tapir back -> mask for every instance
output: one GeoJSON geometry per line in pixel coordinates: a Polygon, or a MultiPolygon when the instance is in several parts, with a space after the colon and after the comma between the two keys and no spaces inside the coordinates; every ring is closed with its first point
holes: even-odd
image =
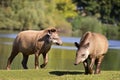
{"type": "Polygon", "coordinates": [[[96,53],[96,57],[98,54],[98,56],[102,54],[105,54],[107,52],[108,48],[108,42],[107,38],[103,35],[98,33],[91,33],[90,44],[90,54],[95,53],[96,53]]]}
{"type": "MultiPolygon", "coordinates": [[[[23,31],[18,34],[15,40],[13,45],[17,47],[12,47],[16,49],[17,48],[19,52],[21,52],[29,55],[30,54],[34,54],[35,49],[37,49],[36,43],[37,45],[38,41],[37,43],[38,39],[38,38],[42,37],[46,34],[43,30],[41,31],[27,30],[28,31],[23,31]]],[[[43,46],[43,42],[41,41],[39,41],[39,46],[43,46]]]]}

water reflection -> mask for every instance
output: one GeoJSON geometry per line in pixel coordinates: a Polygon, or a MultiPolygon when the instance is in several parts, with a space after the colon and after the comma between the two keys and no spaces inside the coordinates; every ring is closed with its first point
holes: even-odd
{"type": "MultiPolygon", "coordinates": [[[[46,68],[55,69],[61,69],[72,70],[76,70],[83,69],[83,65],[81,64],[77,66],[75,66],[73,65],[75,57],[75,54],[76,48],[75,48],[73,43],[76,41],[79,42],[80,38],[72,37],[61,37],[64,43],[63,46],[57,46],[53,45],[52,48],[49,52],[49,62],[46,68]]],[[[102,69],[107,70],[120,70],[120,57],[119,59],[120,55],[120,41],[114,40],[109,40],[109,50],[107,55],[106,55],[102,65],[102,69]]],[[[6,66],[7,59],[10,54],[12,46],[12,43],[14,39],[16,36],[16,34],[0,34],[0,69],[4,69],[6,66]]],[[[13,61],[12,66],[11,64],[12,69],[23,69],[21,64],[22,58],[22,54],[17,55],[16,57],[13,61]]],[[[34,55],[33,55],[29,57],[28,63],[28,67],[33,69],[34,67],[34,55]]],[[[40,62],[42,65],[42,58],[40,55],[40,62]]]]}

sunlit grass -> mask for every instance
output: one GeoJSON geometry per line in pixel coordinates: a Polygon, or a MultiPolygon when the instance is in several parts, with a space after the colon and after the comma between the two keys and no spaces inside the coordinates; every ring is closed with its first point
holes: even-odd
{"type": "Polygon", "coordinates": [[[45,69],[40,69],[38,70],[30,69],[28,70],[9,70],[11,71],[4,70],[0,70],[0,80],[120,80],[120,71],[102,71],[101,74],[95,75],[94,74],[90,75],[86,75],[85,76],[84,71],[70,70],[69,71],[65,70],[61,70],[45,69]]]}

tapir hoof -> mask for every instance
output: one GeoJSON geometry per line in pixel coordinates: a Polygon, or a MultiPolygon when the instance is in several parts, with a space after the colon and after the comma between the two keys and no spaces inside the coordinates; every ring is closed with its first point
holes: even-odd
{"type": "Polygon", "coordinates": [[[9,70],[11,69],[7,67],[6,69],[9,70]]]}
{"type": "Polygon", "coordinates": [[[40,65],[41,68],[44,68],[45,66],[45,64],[40,65]]]}
{"type": "Polygon", "coordinates": [[[75,66],[78,64],[74,63],[75,66]]]}
{"type": "Polygon", "coordinates": [[[89,74],[93,74],[95,72],[93,70],[89,70],[89,74]]]}
{"type": "Polygon", "coordinates": [[[35,69],[38,70],[39,68],[40,67],[36,66],[35,69]]]}

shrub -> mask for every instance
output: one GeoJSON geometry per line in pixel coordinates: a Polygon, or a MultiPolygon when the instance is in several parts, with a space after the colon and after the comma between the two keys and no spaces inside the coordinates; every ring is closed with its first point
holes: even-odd
{"type": "Polygon", "coordinates": [[[72,27],[73,31],[76,30],[80,30],[79,34],[80,32],[81,34],[79,35],[81,35],[87,31],[90,31],[100,33],[104,33],[104,29],[105,29],[101,22],[94,17],[82,17],[78,16],[78,18],[75,18],[72,23],[73,29],[72,27]]]}
{"type": "Polygon", "coordinates": [[[119,30],[118,26],[108,25],[106,25],[107,29],[106,30],[106,35],[108,39],[119,39],[119,30]]]}
{"type": "Polygon", "coordinates": [[[56,14],[52,15],[52,17],[55,23],[55,25],[60,31],[61,32],[64,34],[64,37],[66,33],[66,37],[67,36],[71,35],[72,31],[72,26],[68,21],[67,23],[67,19],[66,21],[64,17],[63,19],[63,16],[59,14],[56,14]]]}

